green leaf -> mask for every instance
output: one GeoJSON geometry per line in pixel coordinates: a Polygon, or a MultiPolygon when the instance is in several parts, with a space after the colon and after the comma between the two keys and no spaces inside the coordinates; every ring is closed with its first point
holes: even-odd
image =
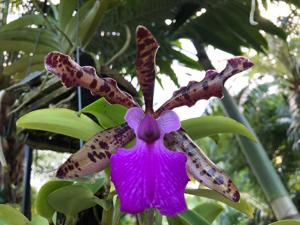
{"type": "Polygon", "coordinates": [[[56,49],[53,48],[42,44],[37,44],[33,42],[26,41],[8,40],[1,40],[0,43],[0,51],[22,51],[26,53],[44,53],[45,55],[50,52],[56,49]]]}
{"type": "Polygon", "coordinates": [[[84,210],[92,207],[96,205],[97,204],[93,201],[94,196],[93,192],[89,189],[85,187],[78,185],[71,185],[64,187],[60,188],[53,192],[48,196],[48,201],[49,205],[57,211],[62,213],[66,215],[74,216],[78,213],[84,210]]]}
{"type": "Polygon", "coordinates": [[[253,141],[257,141],[254,135],[242,124],[230,118],[221,116],[201,116],[203,117],[189,119],[182,121],[181,120],[181,124],[182,128],[186,130],[186,131],[193,140],[199,139],[203,137],[209,136],[220,133],[230,133],[239,134],[248,137],[248,138],[253,141]]]}
{"type": "Polygon", "coordinates": [[[211,224],[207,221],[199,214],[196,211],[192,210],[187,210],[186,212],[176,215],[178,216],[172,217],[167,217],[167,218],[169,225],[209,225],[211,224]]]}
{"type": "Polygon", "coordinates": [[[213,190],[207,189],[186,189],[185,193],[188,194],[199,196],[216,200],[222,202],[231,207],[249,216],[249,217],[253,217],[254,210],[252,207],[245,199],[241,198],[239,202],[235,203],[236,202],[231,201],[219,193],[213,190]]]}
{"type": "Polygon", "coordinates": [[[191,68],[192,69],[199,70],[203,70],[203,68],[201,64],[197,61],[184,54],[179,51],[176,50],[172,48],[168,48],[167,52],[173,56],[173,59],[180,61],[178,62],[180,63],[187,67],[191,68]]]}
{"type": "Polygon", "coordinates": [[[101,177],[93,178],[86,178],[88,179],[84,178],[86,177],[80,178],[75,179],[76,183],[77,184],[81,186],[85,187],[89,189],[94,193],[96,193],[106,182],[106,178],[103,176],[99,176],[101,177]]]}
{"type": "Polygon", "coordinates": [[[8,40],[27,41],[33,43],[37,41],[40,43],[53,48],[54,49],[58,49],[58,47],[60,43],[58,42],[57,35],[53,32],[51,32],[47,30],[39,28],[19,28],[21,29],[0,31],[0,41],[4,40],[8,40]]]}
{"type": "Polygon", "coordinates": [[[83,46],[83,48],[86,47],[92,38],[100,23],[103,17],[109,6],[109,1],[111,0],[103,0],[101,1],[95,1],[93,6],[88,12],[85,16],[85,19],[81,21],[80,28],[80,35],[81,43],[83,46]]]}
{"type": "Polygon", "coordinates": [[[15,30],[21,28],[26,27],[30,25],[43,25],[44,23],[44,19],[42,15],[25,15],[21,17],[20,18],[0,27],[0,31],[9,30],[15,30]]]}
{"type": "Polygon", "coordinates": [[[270,225],[300,225],[300,220],[289,219],[287,220],[282,220],[269,224],[270,225]]]}
{"type": "Polygon", "coordinates": [[[59,11],[59,26],[61,30],[64,30],[69,21],[72,17],[72,15],[77,6],[77,1],[75,0],[61,0],[59,6],[58,5],[59,11]]]}
{"type": "Polygon", "coordinates": [[[80,111],[84,113],[89,113],[96,117],[99,123],[105,128],[110,128],[124,123],[125,122],[124,117],[126,113],[127,109],[123,106],[118,104],[111,104],[106,101],[104,97],[100,99],[87,106],[80,111]]]}
{"type": "Polygon", "coordinates": [[[12,75],[19,72],[25,72],[28,68],[30,66],[39,65],[43,65],[43,63],[45,55],[43,53],[42,55],[26,56],[24,56],[20,59],[12,63],[11,65],[4,68],[3,73],[5,75],[12,75]]]}
{"type": "Polygon", "coordinates": [[[174,83],[178,88],[180,86],[178,82],[178,80],[176,74],[172,68],[171,66],[171,62],[169,61],[164,60],[162,59],[163,60],[158,60],[157,62],[157,66],[159,66],[159,73],[164,74],[170,77],[170,78],[174,83]]]}
{"type": "Polygon", "coordinates": [[[204,203],[195,207],[193,210],[194,211],[198,213],[200,215],[210,223],[212,223],[219,215],[224,209],[220,204],[215,203],[211,202],[212,203],[204,203]]]}
{"type": "Polygon", "coordinates": [[[40,130],[52,132],[61,134],[80,139],[87,141],[96,134],[100,132],[102,129],[101,127],[88,117],[82,113],[79,117],[77,113],[78,112],[67,109],[61,108],[54,108],[52,109],[44,109],[36,110],[24,115],[16,121],[17,126],[22,128],[40,130]]]}
{"type": "Polygon", "coordinates": [[[50,194],[54,191],[65,186],[71,185],[73,183],[72,181],[58,180],[51,180],[44,184],[39,191],[35,202],[36,206],[37,213],[42,216],[48,219],[50,222],[55,211],[49,204],[47,200],[49,194],[50,194]]]}
{"type": "Polygon", "coordinates": [[[49,223],[47,219],[41,216],[37,215],[35,215],[32,220],[32,222],[31,220],[32,225],[49,225],[49,223]]]}
{"type": "Polygon", "coordinates": [[[0,204],[0,219],[6,223],[8,225],[31,225],[30,221],[21,213],[19,211],[12,207],[8,205],[4,204],[0,204]]]}

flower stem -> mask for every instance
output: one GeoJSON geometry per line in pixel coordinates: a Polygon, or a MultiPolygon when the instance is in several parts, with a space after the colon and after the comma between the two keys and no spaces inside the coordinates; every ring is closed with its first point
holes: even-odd
{"type": "Polygon", "coordinates": [[[162,223],[162,217],[159,213],[159,212],[154,209],[148,209],[143,212],[144,213],[137,214],[137,221],[139,225],[161,225],[162,223]]]}

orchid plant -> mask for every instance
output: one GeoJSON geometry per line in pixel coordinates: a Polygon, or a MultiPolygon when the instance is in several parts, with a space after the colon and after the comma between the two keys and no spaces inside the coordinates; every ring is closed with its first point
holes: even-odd
{"type": "MultiPolygon", "coordinates": [[[[229,176],[209,159],[202,150],[193,140],[182,126],[178,116],[172,110],[177,107],[194,105],[198,100],[207,99],[213,96],[222,98],[225,81],[232,76],[249,68],[254,64],[244,57],[236,57],[228,60],[226,67],[223,71],[208,70],[203,80],[199,82],[191,80],[188,85],[174,92],[172,97],[156,110],[153,109],[153,97],[156,72],[155,58],[159,45],[149,30],[142,26],[138,26],[136,33],[137,54],[135,63],[136,73],[144,98],[145,110],[140,106],[129,94],[119,89],[115,80],[108,78],[100,78],[93,67],[78,65],[70,56],[57,52],[50,52],[45,59],[45,66],[48,71],[58,76],[66,87],[80,86],[89,89],[93,95],[103,96],[109,103],[122,105],[128,109],[124,118],[126,123],[103,130],[87,141],[79,151],[70,156],[68,160],[57,169],[56,177],[63,179],[71,179],[96,173],[105,169],[110,165],[111,179],[120,200],[120,208],[121,212],[132,214],[139,214],[148,209],[158,209],[161,215],[173,216],[183,212],[187,209],[184,194],[190,176],[207,187],[214,190],[233,202],[238,202],[240,198],[239,191],[229,176]],[[134,139],[136,139],[134,146],[128,149],[123,147],[134,139]]],[[[22,126],[21,121],[18,126],[22,126]]]]}

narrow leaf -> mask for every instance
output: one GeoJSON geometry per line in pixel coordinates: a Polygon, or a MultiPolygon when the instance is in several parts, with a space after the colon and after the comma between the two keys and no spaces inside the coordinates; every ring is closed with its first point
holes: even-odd
{"type": "Polygon", "coordinates": [[[43,65],[44,55],[42,54],[43,55],[25,56],[24,56],[20,59],[12,63],[11,65],[4,68],[3,73],[5,75],[12,75],[16,73],[21,72],[22,73],[28,69],[28,67],[31,67],[35,65],[43,65]]]}
{"type": "Polygon", "coordinates": [[[53,109],[42,109],[33,111],[23,116],[17,120],[17,126],[23,128],[29,129],[42,130],[65,135],[84,140],[88,140],[103,129],[92,120],[84,114],[78,115],[77,112],[68,109],[58,108],[53,109]]]}
{"type": "Polygon", "coordinates": [[[77,1],[75,0],[61,0],[59,6],[58,5],[59,15],[59,26],[61,30],[64,30],[67,24],[70,20],[72,17],[72,15],[77,6],[77,1]]]}
{"type": "Polygon", "coordinates": [[[159,47],[157,42],[151,33],[146,27],[142,26],[138,26],[136,32],[136,37],[137,53],[135,65],[137,77],[142,90],[144,96],[146,112],[153,113],[153,99],[155,79],[156,72],[155,69],[155,61],[156,53],[159,47]]]}
{"type": "Polygon", "coordinates": [[[180,131],[170,133],[164,137],[171,149],[178,151],[183,151],[187,156],[187,161],[186,166],[189,173],[198,181],[204,185],[220,193],[232,201],[236,202],[240,200],[240,195],[236,187],[233,183],[230,177],[210,160],[203,151],[203,150],[198,147],[183,130],[178,130],[180,131]]]}
{"type": "Polygon", "coordinates": [[[20,29],[10,30],[0,31],[0,41],[6,40],[25,41],[32,42],[30,43],[35,43],[38,39],[40,43],[46,46],[52,47],[54,49],[58,49],[59,43],[57,39],[57,34],[56,34],[45,29],[39,28],[18,28],[20,29]]]}
{"type": "Polygon", "coordinates": [[[198,213],[200,215],[210,223],[214,223],[213,222],[219,215],[224,209],[223,206],[222,206],[219,204],[211,202],[207,203],[204,203],[195,207],[193,210],[194,211],[198,213]]]}
{"type": "Polygon", "coordinates": [[[179,89],[178,91],[174,92],[172,97],[159,108],[155,113],[156,118],[164,111],[168,110],[185,105],[190,106],[194,105],[198,100],[203,99],[208,99],[213,96],[221,98],[223,95],[223,90],[225,81],[232,76],[249,68],[254,64],[244,57],[237,57],[235,58],[229,59],[225,69],[220,73],[213,70],[208,70],[203,80],[199,82],[194,81],[190,81],[188,85],[179,89]]]}
{"type": "Polygon", "coordinates": [[[236,202],[236,203],[229,200],[220,194],[212,190],[208,189],[186,189],[185,193],[187,194],[194,195],[207,198],[214,199],[214,200],[222,202],[231,207],[247,215],[252,218],[253,216],[254,210],[252,206],[245,200],[243,198],[238,202],[236,202]]]}
{"type": "Polygon", "coordinates": [[[204,137],[214,135],[220,133],[231,133],[243,135],[247,137],[252,141],[256,141],[256,139],[254,135],[242,124],[228,117],[218,116],[201,116],[203,117],[194,118],[181,121],[181,125],[184,130],[186,131],[193,140],[199,139],[204,137]]]}
{"type": "MultiPolygon", "coordinates": [[[[80,34],[79,32],[81,42],[84,48],[88,45],[100,24],[103,17],[108,9],[110,0],[103,0],[101,1],[94,1],[93,7],[89,9],[89,10],[80,24],[80,34]]],[[[78,15],[81,16],[82,18],[82,15],[78,15]]]]}
{"type": "Polygon", "coordinates": [[[56,50],[52,47],[51,47],[41,44],[36,44],[33,42],[26,41],[10,40],[1,40],[0,43],[0,51],[22,51],[26,53],[42,53],[46,54],[51,51],[56,50]]]}
{"type": "Polygon", "coordinates": [[[7,24],[0,27],[0,31],[9,30],[15,30],[19,28],[23,28],[28,26],[31,25],[42,25],[45,23],[42,15],[23,15],[23,16],[7,24]]]}
{"type": "Polygon", "coordinates": [[[123,125],[118,127],[105,130],[99,133],[91,139],[77,152],[70,156],[70,158],[62,165],[59,168],[56,176],[62,178],[70,178],[83,176],[91,174],[102,170],[106,168],[109,164],[111,155],[119,148],[126,144],[134,138],[134,134],[131,128],[127,125],[123,125]]]}
{"type": "Polygon", "coordinates": [[[199,214],[193,210],[187,210],[187,211],[178,215],[174,217],[167,217],[167,218],[169,225],[205,225],[209,225],[211,224],[207,221],[199,214]]]}
{"type": "Polygon", "coordinates": [[[67,87],[77,86],[78,85],[90,90],[93,95],[97,95],[105,97],[107,101],[111,103],[115,103],[123,105],[126,107],[133,107],[138,105],[129,94],[125,92],[120,90],[117,85],[116,81],[110,78],[101,78],[97,76],[95,68],[87,66],[82,67],[72,60],[70,56],[57,52],[50,52],[45,59],[45,63],[46,69],[61,78],[63,84],[67,87]]]}

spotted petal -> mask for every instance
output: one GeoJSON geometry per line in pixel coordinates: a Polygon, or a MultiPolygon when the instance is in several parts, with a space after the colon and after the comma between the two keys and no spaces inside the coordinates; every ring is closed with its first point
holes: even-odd
{"type": "Polygon", "coordinates": [[[157,42],[151,33],[146,27],[142,26],[138,26],[136,32],[136,37],[137,53],[136,60],[135,64],[137,77],[143,93],[144,95],[145,104],[146,112],[153,113],[153,95],[154,91],[155,73],[156,75],[155,66],[155,59],[157,50],[159,46],[157,42]]]}
{"type": "Polygon", "coordinates": [[[105,130],[99,133],[90,140],[77,152],[70,156],[70,157],[64,164],[60,166],[57,172],[57,177],[62,178],[70,178],[83,176],[91,174],[102,170],[106,168],[109,164],[111,155],[119,148],[123,146],[134,138],[134,132],[128,125],[123,125],[118,127],[105,130]]]}
{"type": "Polygon", "coordinates": [[[50,52],[46,57],[44,63],[47,70],[51,72],[60,77],[63,83],[66,87],[81,86],[85,88],[90,90],[92,94],[101,96],[105,97],[107,101],[111,103],[115,103],[123,105],[126,107],[133,107],[138,105],[129,94],[119,89],[116,83],[116,81],[110,78],[101,78],[97,75],[94,67],[86,66],[82,67],[75,62],[71,57],[62,53],[56,52],[50,52]]]}
{"type": "Polygon", "coordinates": [[[191,81],[187,86],[181,88],[173,94],[172,98],[165,102],[155,113],[155,117],[157,117],[163,112],[178,107],[185,105],[190,106],[194,105],[198,100],[203,99],[208,99],[213,96],[221,98],[223,95],[223,90],[225,81],[232,76],[249,68],[254,64],[247,59],[243,57],[237,57],[235,58],[229,59],[227,64],[225,68],[222,72],[218,73],[217,71],[213,70],[208,70],[203,80],[199,82],[195,81],[191,81]]]}
{"type": "Polygon", "coordinates": [[[189,173],[197,180],[201,183],[210,188],[218,192],[231,200],[235,202],[239,201],[240,197],[238,190],[228,175],[222,170],[215,165],[206,155],[189,137],[183,130],[178,130],[180,131],[173,132],[165,136],[166,141],[171,148],[180,151],[185,152],[188,158],[186,167],[189,173]]]}
{"type": "Polygon", "coordinates": [[[162,141],[157,141],[153,144],[149,145],[139,139],[136,146],[129,150],[121,149],[111,157],[111,175],[113,183],[115,184],[116,190],[119,195],[121,203],[121,211],[134,214],[139,213],[148,208],[157,208],[161,214],[171,216],[186,210],[186,206],[184,198],[184,192],[188,179],[185,166],[186,160],[186,156],[180,152],[173,152],[169,150],[164,146],[162,141]]]}

